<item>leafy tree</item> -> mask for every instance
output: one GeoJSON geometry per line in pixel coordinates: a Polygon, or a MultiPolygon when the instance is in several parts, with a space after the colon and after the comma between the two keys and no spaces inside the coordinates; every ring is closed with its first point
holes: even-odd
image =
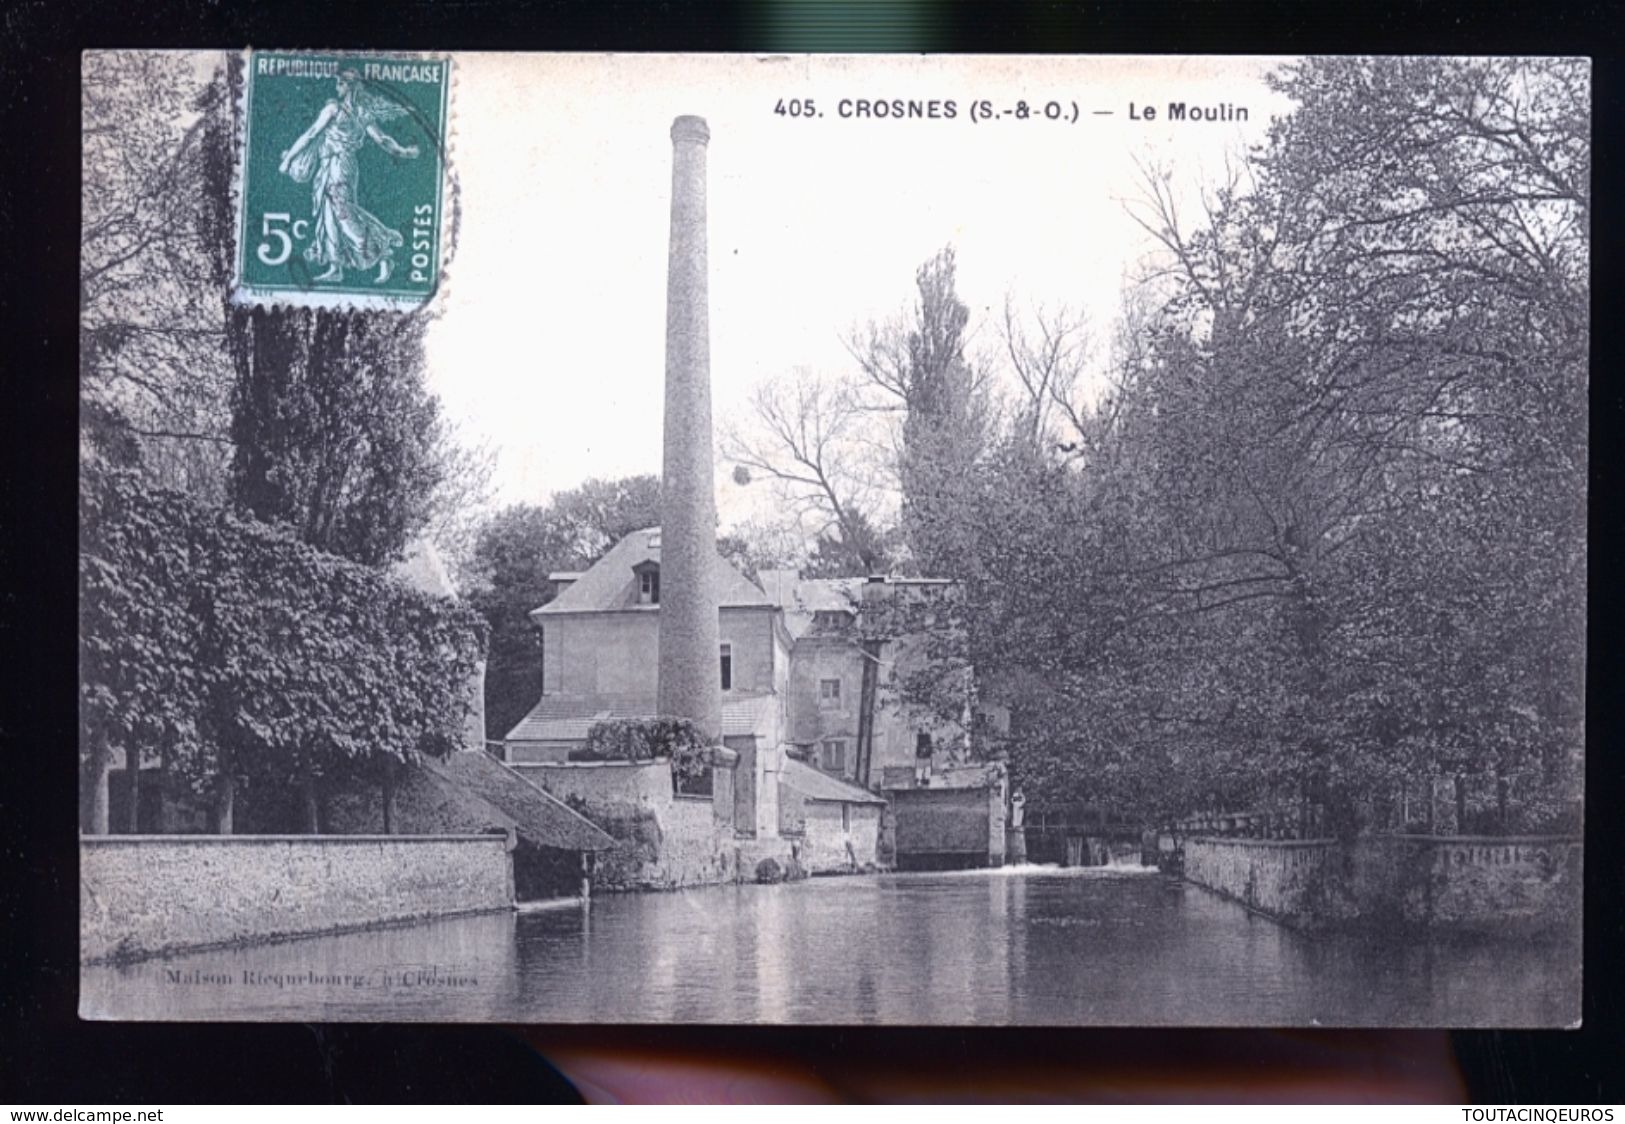
{"type": "MultiPolygon", "coordinates": [[[[425,313],[362,312],[342,309],[257,308],[229,303],[235,223],[231,178],[238,148],[236,117],[223,111],[207,117],[203,134],[200,175],[207,207],[202,222],[212,254],[212,279],[231,371],[229,499],[237,509],[261,521],[285,525],[303,541],[329,552],[374,566],[393,561],[429,521],[433,496],[447,470],[438,401],[427,391],[423,340],[428,321],[425,313]]],[[[231,104],[242,90],[241,60],[232,58],[222,83],[231,104]]]]}
{"type": "Polygon", "coordinates": [[[817,535],[802,571],[804,577],[812,578],[863,577],[893,570],[904,552],[895,532],[883,530],[869,517],[857,511],[849,513],[842,527],[828,529],[817,535]]]}
{"type": "Polygon", "coordinates": [[[960,516],[964,487],[989,441],[992,407],[987,374],[969,361],[965,354],[969,311],[955,288],[956,263],[953,247],[947,247],[919,268],[916,277],[918,299],[911,318],[869,327],[864,335],[848,342],[872,396],[867,408],[885,408],[902,414],[895,461],[902,501],[902,531],[919,572],[932,576],[958,576],[970,548],[960,516]]]}
{"type": "Polygon", "coordinates": [[[1078,418],[1062,459],[1031,439],[1031,416],[968,468],[954,516],[968,535],[953,572],[964,580],[972,663],[1018,705],[1013,768],[1029,792],[1055,800],[1100,799],[1150,818],[1259,803],[1299,809],[1302,830],[1348,831],[1395,819],[1393,806],[1437,776],[1456,778],[1456,809],[1432,826],[1540,827],[1577,796],[1583,659],[1589,131],[1584,64],[1560,60],[1315,59],[1283,68],[1275,80],[1298,104],[1242,176],[1209,193],[1201,225],[1187,229],[1164,180],[1149,177],[1146,227],[1165,251],[1144,292],[1158,295],[1114,356],[1110,391],[1078,418]]]}
{"type": "MultiPolygon", "coordinates": [[[[116,756],[121,756],[133,780],[140,766],[199,760],[209,752],[204,712],[213,674],[201,636],[198,568],[207,530],[199,511],[175,493],[137,489],[126,470],[85,475],[80,492],[80,533],[81,763],[84,771],[82,820],[89,833],[104,834],[110,831],[107,776],[116,756]]],[[[140,789],[135,785],[130,799],[131,821],[119,826],[135,831],[140,789]]]]}
{"type": "Polygon", "coordinates": [[[229,315],[231,349],[238,376],[233,401],[230,493],[237,507],[263,522],[286,524],[301,540],[326,551],[373,566],[397,559],[408,542],[425,527],[446,464],[436,456],[441,440],[438,402],[424,386],[423,334],[427,323],[419,316],[300,309],[233,309],[229,315]]]}
{"type": "Polygon", "coordinates": [[[797,531],[777,521],[747,520],[735,525],[732,530],[717,537],[717,548],[719,553],[753,581],[757,581],[761,571],[771,569],[800,569],[805,551],[805,544],[797,531]]]}
{"type": "Polygon", "coordinates": [[[463,691],[481,651],[483,624],[473,612],[449,600],[416,593],[381,572],[316,551],[263,524],[243,521],[117,471],[88,475],[81,490],[82,751],[86,770],[86,831],[107,831],[105,781],[110,758],[121,751],[127,762],[158,760],[171,780],[214,797],[219,831],[232,831],[237,789],[268,798],[297,786],[306,789],[312,831],[315,786],[335,779],[387,781],[395,767],[420,753],[443,754],[459,744],[468,705],[463,691]]]}

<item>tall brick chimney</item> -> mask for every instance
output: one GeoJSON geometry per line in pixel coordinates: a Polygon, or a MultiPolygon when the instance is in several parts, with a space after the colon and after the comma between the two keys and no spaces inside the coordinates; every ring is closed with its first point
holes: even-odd
{"type": "Polygon", "coordinates": [[[661,506],[660,589],[657,703],[661,715],[691,719],[714,745],[722,740],[718,605],[715,587],[716,525],[709,367],[706,156],[709,131],[703,117],[679,116],[672,125],[673,171],[668,273],[666,359],[661,506]]]}

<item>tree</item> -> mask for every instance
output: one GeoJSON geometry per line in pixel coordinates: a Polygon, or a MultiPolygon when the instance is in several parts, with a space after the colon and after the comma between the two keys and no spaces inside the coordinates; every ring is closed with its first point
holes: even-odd
{"type": "Polygon", "coordinates": [[[386,749],[392,723],[443,696],[419,680],[417,701],[393,699],[373,716],[372,743],[344,724],[361,712],[337,707],[302,726],[295,715],[266,721],[241,768],[220,766],[243,738],[244,705],[260,680],[221,680],[220,660],[266,669],[276,662],[288,691],[319,702],[340,688],[300,677],[334,674],[324,656],[344,648],[349,672],[404,683],[414,678],[414,664],[383,670],[376,661],[400,655],[400,637],[368,628],[374,609],[397,607],[385,588],[351,581],[343,569],[323,575],[328,591],[306,589],[294,580],[325,563],[303,559],[285,589],[242,574],[245,565],[292,565],[281,546],[263,548],[249,531],[210,529],[219,514],[193,508],[165,489],[178,487],[208,505],[231,499],[239,512],[290,528],[308,544],[376,566],[392,560],[432,514],[430,502],[459,449],[439,431],[436,403],[422,385],[422,317],[366,316],[335,311],[252,310],[228,304],[235,219],[231,179],[238,150],[233,132],[240,61],[200,74],[192,57],[138,52],[92,52],[85,56],[84,218],[81,279],[83,492],[92,529],[83,547],[87,603],[123,608],[86,618],[82,634],[87,658],[85,746],[91,772],[89,824],[105,829],[105,773],[114,750],[125,752],[136,810],[141,762],[156,759],[167,773],[235,784],[250,766],[294,769],[303,783],[386,749]],[[298,589],[306,628],[285,651],[239,655],[257,634],[267,646],[287,629],[254,614],[284,613],[298,589]],[[234,648],[222,639],[223,608],[233,590],[249,597],[236,614],[254,621],[234,648]],[[342,587],[361,600],[336,606],[327,597],[342,587]],[[320,624],[336,632],[306,644],[320,624]],[[222,561],[237,546],[250,561],[222,561]]]}
{"type": "MultiPolygon", "coordinates": [[[[432,497],[446,469],[438,402],[426,389],[423,343],[429,314],[281,307],[265,308],[231,304],[235,215],[232,177],[240,142],[235,115],[224,111],[207,117],[202,142],[201,174],[214,294],[232,377],[230,399],[232,449],[227,494],[236,509],[262,521],[284,525],[312,546],[374,566],[398,559],[406,543],[426,527],[432,497]]],[[[243,84],[240,59],[231,59],[223,82],[227,105],[234,104],[243,84]]]]}
{"type": "Polygon", "coordinates": [[[792,521],[805,539],[811,539],[818,569],[829,576],[860,576],[888,569],[888,545],[874,522],[885,496],[885,481],[891,476],[874,419],[853,384],[818,376],[803,367],[787,378],[762,381],[751,394],[751,418],[726,429],[721,444],[723,458],[735,462],[734,481],[746,486],[759,476],[774,483],[792,521]]]}
{"type": "Polygon", "coordinates": [[[106,777],[109,761],[120,752],[132,771],[142,761],[158,761],[168,778],[200,795],[212,795],[218,831],[233,831],[236,794],[243,787],[266,800],[299,786],[313,797],[313,780],[364,779],[386,783],[392,769],[422,753],[442,755],[460,743],[468,704],[464,692],[483,644],[483,623],[470,610],[449,600],[417,593],[374,569],[329,556],[262,524],[241,520],[121,472],[88,473],[81,491],[81,744],[86,773],[84,829],[95,834],[107,831],[106,777]]]}
{"type": "Polygon", "coordinates": [[[1548,825],[1577,792],[1583,658],[1589,134],[1584,64],[1558,60],[1315,59],[1283,68],[1275,81],[1299,103],[1249,165],[1204,197],[1201,220],[1191,227],[1162,178],[1149,177],[1146,227],[1165,252],[1142,292],[1157,295],[1114,355],[1110,390],[1077,417],[1077,454],[1060,461],[1019,431],[973,462],[955,507],[968,547],[959,553],[972,662],[1021,704],[1012,767],[1019,781],[1053,799],[1104,799],[1149,818],[1258,803],[1299,809],[1298,830],[1343,832],[1394,819],[1392,805],[1411,782],[1455,777],[1456,814],[1428,821],[1438,827],[1548,825]]]}
{"type": "Polygon", "coordinates": [[[468,601],[487,621],[490,639],[486,678],[486,734],[491,739],[501,739],[527,713],[540,694],[542,659],[541,634],[528,614],[557,595],[551,573],[585,569],[628,533],[659,524],[659,483],[657,477],[646,475],[616,480],[590,480],[542,505],[515,505],[497,512],[479,529],[469,569],[474,578],[468,601]]]}
{"type": "Polygon", "coordinates": [[[141,51],[91,51],[83,55],[82,204],[80,298],[82,427],[88,455],[139,468],[151,480],[214,501],[222,496],[227,456],[230,377],[213,259],[218,233],[203,159],[209,131],[229,108],[223,76],[202,77],[188,56],[141,51]]]}
{"type": "Polygon", "coordinates": [[[753,581],[757,581],[761,571],[773,569],[799,569],[804,562],[805,544],[798,532],[782,524],[769,521],[745,520],[717,538],[717,552],[753,581]]]}
{"type": "Polygon", "coordinates": [[[212,503],[231,498],[257,517],[289,523],[311,543],[371,562],[391,556],[426,523],[454,568],[466,554],[466,519],[489,476],[489,453],[463,447],[433,419],[436,407],[422,387],[422,317],[364,316],[344,312],[250,311],[226,304],[235,240],[231,178],[237,154],[231,109],[240,82],[235,62],[202,74],[188,56],[111,51],[87,53],[84,60],[84,173],[81,290],[83,428],[87,455],[140,470],[158,485],[178,487],[212,503]]]}
{"type": "Polygon", "coordinates": [[[1018,313],[1014,299],[1006,297],[1001,335],[1007,361],[1019,388],[1018,405],[1011,423],[1012,435],[1028,441],[1036,450],[1070,452],[1086,431],[1086,423],[1079,407],[1080,384],[1091,349],[1086,320],[1081,313],[1063,306],[1052,309],[1037,307],[1025,318],[1018,313]]]}
{"type": "Polygon", "coordinates": [[[496,450],[487,442],[467,444],[449,427],[441,427],[437,444],[429,453],[437,467],[438,485],[429,493],[424,534],[434,545],[455,587],[463,590],[474,577],[471,569],[474,548],[480,528],[491,513],[494,491],[493,479],[497,461],[496,450]]]}
{"type": "Polygon", "coordinates": [[[286,524],[304,541],[337,555],[378,566],[398,558],[407,543],[427,526],[431,502],[445,469],[438,403],[424,385],[423,336],[427,323],[419,316],[330,310],[234,308],[229,314],[229,336],[237,377],[233,401],[230,495],[239,509],[264,522],[286,524]]]}
{"type": "Polygon", "coordinates": [[[918,299],[911,317],[869,327],[847,343],[870,392],[866,407],[901,413],[895,460],[901,496],[903,537],[921,574],[956,577],[968,560],[966,539],[958,517],[964,485],[990,438],[992,407],[987,373],[968,361],[965,354],[969,310],[955,290],[955,252],[949,246],[919,268],[916,277],[918,299]]]}

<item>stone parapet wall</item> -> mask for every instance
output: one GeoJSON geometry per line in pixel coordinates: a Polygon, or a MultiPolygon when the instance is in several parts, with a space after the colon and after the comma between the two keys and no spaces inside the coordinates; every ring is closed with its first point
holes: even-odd
{"type": "Polygon", "coordinates": [[[1366,841],[1358,856],[1356,889],[1361,899],[1379,904],[1378,915],[1409,925],[1426,924],[1463,931],[1504,932],[1537,932],[1548,929],[1578,929],[1583,895],[1583,844],[1578,838],[1555,836],[1492,837],[1488,836],[1387,836],[1366,841]]]}
{"type": "Polygon", "coordinates": [[[1327,919],[1329,912],[1327,866],[1336,860],[1337,843],[1330,841],[1298,841],[1288,842],[1236,839],[1187,838],[1184,845],[1184,875],[1188,880],[1219,892],[1295,927],[1314,928],[1327,919]]]}
{"type": "Polygon", "coordinates": [[[510,908],[513,896],[509,839],[503,836],[110,836],[81,838],[81,960],[97,961],[360,927],[375,924],[510,908]]]}
{"type": "Polygon", "coordinates": [[[1372,836],[1345,843],[1331,840],[1283,841],[1198,837],[1183,841],[1183,876],[1296,928],[1422,929],[1515,936],[1577,931],[1581,915],[1583,861],[1581,840],[1567,837],[1372,836]]]}
{"type": "Polygon", "coordinates": [[[625,762],[514,762],[510,765],[523,776],[545,788],[556,797],[567,802],[573,797],[588,801],[628,801],[651,805],[667,803],[674,797],[670,763],[664,759],[655,761],[625,762]]]}

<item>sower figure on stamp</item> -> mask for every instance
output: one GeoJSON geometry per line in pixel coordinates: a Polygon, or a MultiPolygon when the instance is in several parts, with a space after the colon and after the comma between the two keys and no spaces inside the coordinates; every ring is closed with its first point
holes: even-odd
{"type": "Polygon", "coordinates": [[[420,154],[417,145],[402,145],[380,129],[378,124],[404,115],[407,109],[369,90],[355,69],[344,69],[336,79],[337,97],[328,101],[311,126],[281,155],[279,170],[299,182],[312,181],[314,222],[311,241],[304,251],[306,261],[327,267],[314,281],[342,281],[344,268],[365,270],[378,266],[377,284],[387,281],[393,269],[393,251],[404,243],[400,232],[390,229],[358,203],[359,166],[356,155],[369,137],[381,148],[397,157],[414,158],[420,154]]]}

